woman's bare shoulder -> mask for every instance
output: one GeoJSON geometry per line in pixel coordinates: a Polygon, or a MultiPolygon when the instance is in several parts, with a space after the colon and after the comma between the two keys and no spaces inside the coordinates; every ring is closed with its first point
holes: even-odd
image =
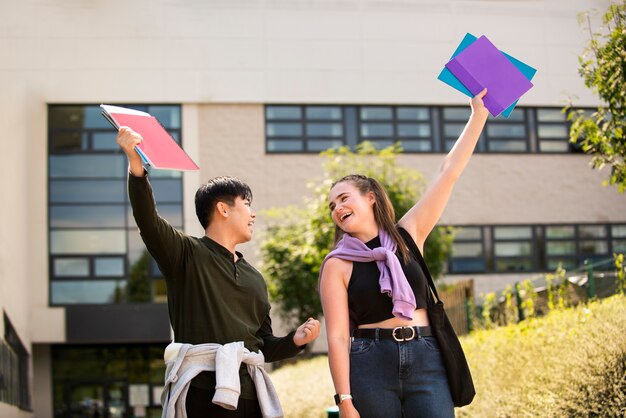
{"type": "Polygon", "coordinates": [[[330,257],[324,264],[323,277],[334,277],[341,278],[345,283],[349,279],[352,272],[352,262],[335,257],[330,257]]]}

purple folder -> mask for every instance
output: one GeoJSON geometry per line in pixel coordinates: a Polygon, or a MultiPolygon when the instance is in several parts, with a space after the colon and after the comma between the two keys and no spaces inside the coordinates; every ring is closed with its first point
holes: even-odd
{"type": "Polygon", "coordinates": [[[448,62],[446,66],[463,84],[474,95],[478,94],[485,87],[489,90],[483,100],[486,107],[495,118],[534,86],[515,65],[484,36],[482,36],[448,62]]]}

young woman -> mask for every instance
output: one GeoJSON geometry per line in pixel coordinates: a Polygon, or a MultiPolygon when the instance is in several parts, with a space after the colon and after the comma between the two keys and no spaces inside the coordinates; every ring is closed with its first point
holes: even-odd
{"type": "Polygon", "coordinates": [[[325,258],[320,271],[320,292],[327,330],[330,369],[336,392],[335,398],[342,418],[363,417],[429,417],[454,417],[454,409],[436,339],[432,336],[426,308],[431,295],[423,272],[407,247],[406,241],[412,238],[421,252],[427,237],[438,221],[449,199],[454,185],[470,159],[488,115],[482,99],[488,92],[484,90],[470,100],[472,112],[466,127],[442,163],[439,173],[418,202],[395,225],[393,208],[382,186],[374,179],[358,175],[345,176],[332,186],[329,195],[329,206],[335,227],[336,248],[325,258]]]}

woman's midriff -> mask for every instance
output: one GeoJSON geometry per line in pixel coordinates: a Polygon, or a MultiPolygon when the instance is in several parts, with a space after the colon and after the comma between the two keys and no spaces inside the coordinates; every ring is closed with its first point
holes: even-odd
{"type": "Polygon", "coordinates": [[[367,324],[362,324],[357,327],[360,328],[393,328],[401,326],[422,326],[420,327],[430,326],[426,309],[418,309],[414,311],[413,319],[409,321],[410,320],[405,320],[395,317],[390,318],[386,320],[375,323],[367,324]]]}

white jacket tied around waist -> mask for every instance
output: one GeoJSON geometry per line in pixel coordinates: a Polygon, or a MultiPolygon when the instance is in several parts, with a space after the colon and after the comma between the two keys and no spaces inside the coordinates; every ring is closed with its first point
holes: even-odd
{"type": "Polygon", "coordinates": [[[283,418],[283,412],[276,392],[264,367],[264,357],[262,353],[254,353],[245,348],[243,342],[234,342],[223,345],[210,343],[196,345],[172,342],[165,348],[164,357],[166,367],[164,388],[161,399],[163,407],[162,418],[186,418],[185,402],[191,380],[200,373],[206,371],[216,371],[216,383],[215,394],[211,402],[233,411],[237,408],[240,391],[239,369],[242,362],[246,364],[249,373],[255,385],[260,407],[264,418],[283,418]]]}

